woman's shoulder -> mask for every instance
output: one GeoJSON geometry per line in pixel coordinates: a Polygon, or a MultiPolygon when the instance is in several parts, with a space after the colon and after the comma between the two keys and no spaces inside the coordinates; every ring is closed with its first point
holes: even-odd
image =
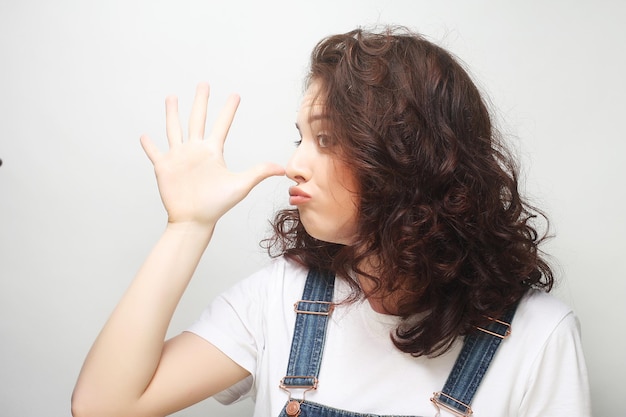
{"type": "MultiPolygon", "coordinates": [[[[510,409],[507,415],[566,415],[589,415],[589,394],[579,321],[571,307],[554,295],[538,290],[531,290],[521,300],[511,326],[511,335],[502,344],[489,370],[495,377],[485,379],[484,391],[503,396],[510,409]],[[510,381],[507,385],[502,381],[510,381]]],[[[481,399],[477,398],[476,402],[484,400],[487,407],[491,397],[481,399]]]]}
{"type": "Polygon", "coordinates": [[[575,338],[579,338],[580,328],[579,321],[571,307],[554,295],[537,289],[532,289],[524,296],[520,302],[511,325],[511,332],[510,343],[504,343],[512,348],[525,350],[527,354],[537,355],[545,349],[547,345],[558,340],[575,338]]]}
{"type": "Polygon", "coordinates": [[[564,320],[575,317],[572,308],[554,295],[538,289],[530,289],[521,300],[517,309],[512,325],[516,326],[529,326],[535,328],[544,328],[548,330],[557,326],[564,320]]]}
{"type": "Polygon", "coordinates": [[[230,291],[247,293],[255,298],[265,295],[271,298],[281,295],[297,293],[301,293],[308,273],[308,268],[296,262],[285,257],[281,256],[270,260],[258,270],[236,284],[230,291]]]}
{"type": "Polygon", "coordinates": [[[269,280],[275,281],[279,281],[295,279],[305,279],[308,272],[308,268],[297,262],[284,256],[279,256],[281,257],[272,258],[264,265],[245,280],[254,281],[261,281],[261,282],[269,280]]]}

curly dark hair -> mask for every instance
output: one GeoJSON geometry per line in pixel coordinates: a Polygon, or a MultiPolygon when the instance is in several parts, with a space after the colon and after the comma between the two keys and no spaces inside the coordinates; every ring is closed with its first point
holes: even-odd
{"type": "Polygon", "coordinates": [[[288,209],[278,212],[273,222],[274,235],[263,242],[271,256],[285,256],[307,266],[330,270],[348,281],[353,289],[353,301],[364,295],[353,275],[357,273],[374,283],[374,290],[364,296],[392,300],[393,310],[404,319],[391,337],[398,348],[415,356],[437,356],[447,351],[458,336],[467,334],[485,323],[487,317],[498,317],[534,286],[550,291],[554,281],[553,274],[538,247],[547,235],[538,233],[534,218],[546,219],[545,215],[522,199],[518,190],[518,171],[515,160],[502,144],[481,94],[467,72],[449,52],[404,27],[387,27],[379,32],[360,29],[322,39],[313,50],[307,84],[317,82],[335,142],[333,146],[338,156],[348,162],[359,185],[358,225],[354,244],[341,245],[319,241],[306,233],[296,210],[288,209]]]}

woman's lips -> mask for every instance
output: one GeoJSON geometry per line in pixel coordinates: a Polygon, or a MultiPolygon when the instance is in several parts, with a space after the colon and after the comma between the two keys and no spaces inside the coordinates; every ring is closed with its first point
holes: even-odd
{"type": "Polygon", "coordinates": [[[306,202],[310,200],[311,196],[301,190],[297,187],[293,186],[289,188],[289,204],[292,205],[298,205],[306,202]]]}

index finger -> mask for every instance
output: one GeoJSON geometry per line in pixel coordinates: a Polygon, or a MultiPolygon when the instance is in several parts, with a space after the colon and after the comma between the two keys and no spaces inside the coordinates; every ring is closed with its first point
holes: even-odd
{"type": "Polygon", "coordinates": [[[231,126],[241,98],[236,94],[231,94],[218,116],[212,129],[208,139],[211,145],[215,147],[219,152],[223,152],[223,147],[226,137],[231,126]]]}
{"type": "Polygon", "coordinates": [[[203,140],[206,121],[208,99],[209,97],[210,88],[208,83],[201,83],[197,86],[189,122],[189,139],[192,140],[194,139],[199,140],[203,140]]]}

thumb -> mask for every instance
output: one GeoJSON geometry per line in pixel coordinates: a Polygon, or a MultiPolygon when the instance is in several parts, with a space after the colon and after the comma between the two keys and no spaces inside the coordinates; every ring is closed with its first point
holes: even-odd
{"type": "Polygon", "coordinates": [[[263,180],[272,176],[281,176],[285,175],[285,168],[275,163],[267,162],[256,165],[246,171],[245,170],[245,175],[249,182],[250,188],[252,188],[257,185],[263,180]]]}
{"type": "Polygon", "coordinates": [[[280,165],[273,163],[263,163],[252,167],[245,171],[236,174],[239,180],[239,194],[237,198],[240,200],[246,197],[249,192],[263,180],[272,176],[280,176],[285,174],[285,169],[280,165]]]}

